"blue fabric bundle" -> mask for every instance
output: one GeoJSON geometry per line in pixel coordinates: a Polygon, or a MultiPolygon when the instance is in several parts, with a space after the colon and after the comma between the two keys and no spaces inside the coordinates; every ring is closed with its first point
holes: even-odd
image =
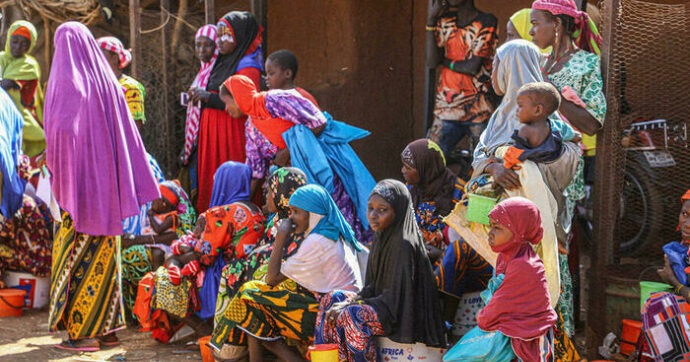
{"type": "Polygon", "coordinates": [[[5,218],[11,218],[20,207],[26,183],[19,175],[17,171],[17,164],[22,145],[22,137],[23,117],[8,94],[4,90],[0,90],[0,171],[2,174],[2,198],[0,206],[0,211],[5,218]]]}
{"type": "Polygon", "coordinates": [[[682,244],[678,242],[671,242],[663,246],[663,250],[667,257],[673,270],[676,277],[681,284],[688,286],[688,275],[685,270],[688,266],[688,246],[682,244]]]}

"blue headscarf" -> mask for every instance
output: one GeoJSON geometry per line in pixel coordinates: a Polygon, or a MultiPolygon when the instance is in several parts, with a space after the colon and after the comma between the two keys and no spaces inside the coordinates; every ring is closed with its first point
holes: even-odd
{"type": "Polygon", "coordinates": [[[324,216],[312,230],[311,233],[316,233],[335,241],[339,240],[341,236],[347,242],[351,243],[354,248],[358,251],[363,250],[362,246],[356,239],[353,230],[346,220],[329,194],[323,186],[313,185],[307,185],[299,188],[294,192],[290,198],[289,205],[297,207],[308,212],[324,216]]]}
{"type": "Polygon", "coordinates": [[[26,182],[20,177],[17,171],[17,164],[22,145],[22,137],[23,117],[8,94],[3,89],[0,92],[0,171],[2,175],[2,198],[0,206],[0,212],[8,219],[12,217],[16,211],[20,208],[25,187],[26,182]]]}
{"type": "Polygon", "coordinates": [[[233,161],[227,161],[218,168],[215,174],[212,195],[209,208],[231,204],[238,201],[249,201],[250,195],[251,169],[245,164],[233,161]]]}

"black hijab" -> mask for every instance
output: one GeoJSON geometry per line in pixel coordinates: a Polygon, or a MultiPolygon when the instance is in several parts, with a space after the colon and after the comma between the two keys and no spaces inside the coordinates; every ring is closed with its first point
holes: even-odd
{"type": "Polygon", "coordinates": [[[396,342],[408,344],[417,342],[436,347],[445,346],[445,337],[437,286],[421,234],[416,222],[409,191],[403,183],[390,179],[378,182],[372,193],[380,196],[391,205],[395,213],[395,221],[388,228],[375,234],[368,261],[364,287],[360,294],[365,303],[374,308],[384,329],[386,337],[396,342]]]}
{"type": "Polygon", "coordinates": [[[427,139],[419,139],[409,144],[403,151],[401,155],[403,162],[416,169],[420,176],[420,182],[416,185],[411,185],[410,191],[414,207],[417,208],[421,202],[434,201],[437,209],[438,214],[444,216],[449,214],[454,207],[453,198],[454,189],[457,176],[449,169],[446,166],[445,158],[441,149],[436,143],[427,139]]]}
{"type": "Polygon", "coordinates": [[[235,74],[241,59],[245,56],[247,51],[256,38],[259,34],[260,28],[254,16],[249,12],[244,12],[234,11],[226,14],[219,21],[217,26],[228,26],[232,28],[237,46],[233,52],[229,54],[219,54],[210,75],[206,90],[214,92],[218,92],[220,87],[231,75],[235,74]]]}

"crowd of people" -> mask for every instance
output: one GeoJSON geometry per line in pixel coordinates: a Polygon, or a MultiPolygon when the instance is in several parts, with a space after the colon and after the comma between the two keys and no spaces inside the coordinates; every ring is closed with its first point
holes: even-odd
{"type": "MultiPolygon", "coordinates": [[[[495,331],[494,356],[525,361],[574,361],[580,358],[574,344],[573,288],[568,257],[574,206],[584,196],[586,179],[591,177],[596,133],[602,126],[606,108],[598,54],[602,41],[593,22],[570,0],[539,0],[510,17],[506,42],[498,47],[497,18],[476,9],[472,0],[429,0],[427,24],[427,64],[440,67],[434,121],[427,138],[412,141],[400,152],[401,180],[376,181],[348,143],[368,136],[370,132],[333,119],[310,93],[297,86],[298,60],[290,50],[275,51],[263,61],[263,30],[251,13],[234,11],[198,29],[194,41],[200,68],[188,90],[184,145],[180,153],[184,180],[167,180],[138,133],[146,124],[144,86],[125,72],[133,56],[116,37],[95,38],[85,25],[67,21],[55,31],[53,60],[44,98],[38,64],[30,53],[38,38],[32,23],[19,20],[9,28],[5,51],[1,53],[0,131],[0,278],[7,269],[51,277],[49,330],[67,330],[67,338],[55,347],[75,351],[92,351],[118,344],[117,330],[134,325],[166,344],[186,325],[200,337],[208,336],[216,360],[233,360],[245,356],[259,362],[266,350],[287,361],[302,360],[309,345],[336,344],[341,361],[376,361],[376,338],[449,349],[447,360],[462,360],[479,351],[470,338],[495,331]],[[485,306],[476,316],[477,326],[460,341],[450,331],[461,296],[481,291],[485,306]],[[466,136],[476,136],[471,177],[458,176],[446,162],[466,136]],[[473,194],[497,200],[484,225],[468,216],[473,194]]],[[[684,237],[689,226],[687,194],[681,219],[684,237]]]]}

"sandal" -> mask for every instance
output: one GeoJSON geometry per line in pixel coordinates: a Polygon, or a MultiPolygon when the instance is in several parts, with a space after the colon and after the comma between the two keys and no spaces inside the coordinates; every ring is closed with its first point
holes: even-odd
{"type": "Polygon", "coordinates": [[[103,346],[107,346],[109,347],[116,346],[120,345],[120,342],[116,335],[112,334],[96,337],[96,339],[102,347],[103,346]]]}
{"type": "Polygon", "coordinates": [[[65,350],[81,352],[95,352],[100,350],[100,347],[93,346],[89,346],[79,347],[79,344],[84,341],[67,339],[63,341],[59,344],[53,345],[54,348],[65,350]]]}

